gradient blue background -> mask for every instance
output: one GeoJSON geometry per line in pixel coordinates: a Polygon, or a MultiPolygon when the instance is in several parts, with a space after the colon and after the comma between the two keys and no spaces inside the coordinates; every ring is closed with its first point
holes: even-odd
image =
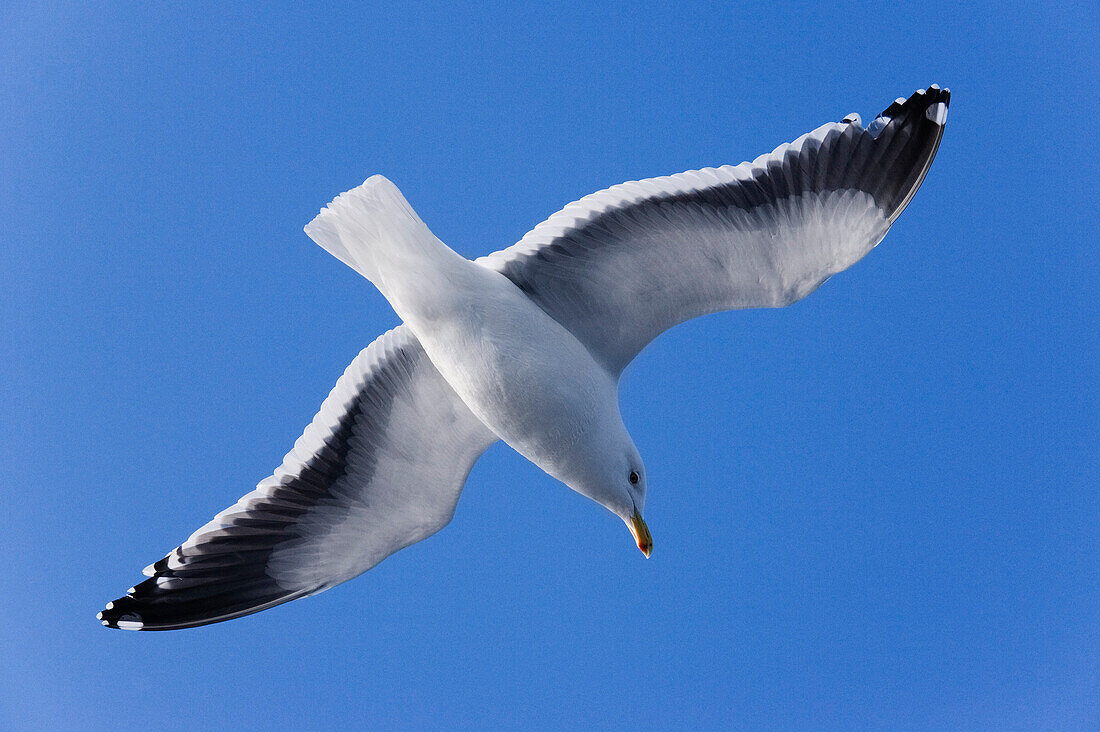
{"type": "Polygon", "coordinates": [[[1098,13],[1096,4],[925,3],[568,5],[476,11],[462,3],[429,9],[278,4],[109,3],[97,7],[14,1],[0,7],[0,603],[0,726],[19,728],[376,726],[381,727],[1095,727],[1100,724],[1100,485],[1097,375],[1098,13]],[[647,462],[654,558],[643,560],[620,522],[498,444],[476,465],[451,527],[332,592],[225,624],[161,634],[106,631],[93,616],[163,554],[274,469],[351,358],[397,318],[373,287],[306,239],[300,228],[332,197],[378,171],[394,179],[440,238],[470,258],[508,245],[567,201],[623,180],[746,160],[853,110],[868,120],[893,99],[936,81],[955,92],[943,146],[922,189],[881,247],[794,308],[711,315],[664,334],[628,369],[622,392],[625,417],[647,462]]]}

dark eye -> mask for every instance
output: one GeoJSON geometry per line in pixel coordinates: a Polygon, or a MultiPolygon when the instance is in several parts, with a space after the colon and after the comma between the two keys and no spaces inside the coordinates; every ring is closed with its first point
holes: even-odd
{"type": "Polygon", "coordinates": [[[633,485],[638,484],[640,478],[637,472],[631,471],[629,475],[629,482],[633,485]]]}

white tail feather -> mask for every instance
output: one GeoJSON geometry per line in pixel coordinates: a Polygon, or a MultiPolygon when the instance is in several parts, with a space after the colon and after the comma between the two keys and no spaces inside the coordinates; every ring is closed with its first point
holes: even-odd
{"type": "Polygon", "coordinates": [[[380,175],[374,175],[359,186],[338,196],[305,227],[306,234],[324,249],[371,281],[385,296],[390,297],[385,281],[387,273],[404,272],[408,276],[423,268],[416,265],[439,257],[444,252],[457,256],[431,232],[392,182],[380,175]]]}

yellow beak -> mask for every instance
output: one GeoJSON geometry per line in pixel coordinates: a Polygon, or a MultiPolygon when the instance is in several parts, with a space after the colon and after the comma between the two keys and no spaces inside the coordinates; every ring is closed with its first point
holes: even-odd
{"type": "Polygon", "coordinates": [[[635,511],[629,522],[627,523],[634,537],[638,547],[647,559],[651,556],[653,544],[649,530],[645,522],[636,508],[635,511]]]}

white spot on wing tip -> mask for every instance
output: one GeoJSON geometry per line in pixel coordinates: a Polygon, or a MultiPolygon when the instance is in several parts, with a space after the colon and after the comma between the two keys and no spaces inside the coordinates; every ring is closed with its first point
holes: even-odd
{"type": "Polygon", "coordinates": [[[880,132],[890,123],[891,118],[889,117],[880,116],[873,120],[868,127],[868,131],[873,137],[877,137],[880,132]]]}
{"type": "Polygon", "coordinates": [[[942,126],[945,122],[947,114],[947,107],[942,101],[929,107],[925,113],[926,118],[927,118],[936,124],[942,126]]]}
{"type": "Polygon", "coordinates": [[[132,587],[127,590],[127,595],[131,595],[135,593],[136,589],[135,587],[132,587]]]}
{"type": "Polygon", "coordinates": [[[112,602],[108,602],[105,607],[105,609],[109,610],[113,609],[114,605],[113,600],[112,602]]]}
{"type": "Polygon", "coordinates": [[[142,574],[148,577],[153,577],[155,574],[154,564],[151,564],[142,569],[142,574]]]}
{"type": "Polygon", "coordinates": [[[103,618],[103,614],[102,612],[98,612],[96,616],[96,617],[98,620],[102,620],[103,618]]]}
{"type": "Polygon", "coordinates": [[[108,627],[109,627],[109,622],[106,620],[102,620],[101,623],[103,626],[108,627]]]}

